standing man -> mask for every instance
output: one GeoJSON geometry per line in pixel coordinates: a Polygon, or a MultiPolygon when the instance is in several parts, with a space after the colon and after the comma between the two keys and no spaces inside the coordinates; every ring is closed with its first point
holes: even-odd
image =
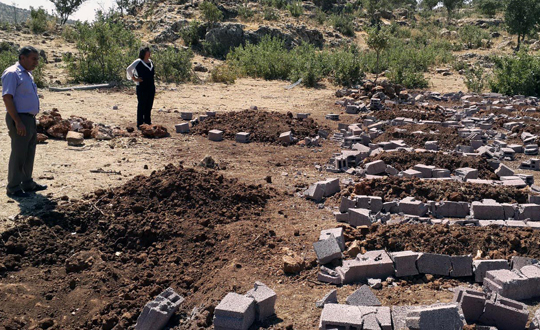
{"type": "Polygon", "coordinates": [[[2,95],[7,110],[6,121],[11,141],[11,153],[9,163],[8,174],[7,195],[11,197],[28,197],[30,192],[45,190],[47,186],[37,184],[32,177],[37,139],[37,132],[36,117],[40,107],[36,84],[31,73],[38,65],[39,59],[39,53],[34,47],[26,46],[19,51],[19,61],[4,71],[1,78],[2,82],[2,95]]]}

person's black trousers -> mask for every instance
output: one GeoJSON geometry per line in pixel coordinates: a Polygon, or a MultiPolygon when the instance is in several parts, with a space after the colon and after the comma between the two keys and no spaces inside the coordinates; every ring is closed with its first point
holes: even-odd
{"type": "Polygon", "coordinates": [[[149,87],[144,87],[140,85],[136,87],[136,91],[138,103],[137,112],[137,127],[143,124],[151,124],[151,112],[153,105],[155,93],[155,86],[149,87]]]}

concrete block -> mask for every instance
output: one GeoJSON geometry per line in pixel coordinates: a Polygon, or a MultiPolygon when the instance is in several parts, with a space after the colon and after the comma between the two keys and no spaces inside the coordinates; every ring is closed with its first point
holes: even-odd
{"type": "Polygon", "coordinates": [[[487,271],[504,269],[509,270],[510,268],[508,261],[504,259],[497,259],[493,260],[473,260],[473,270],[475,277],[475,282],[482,283],[487,271]]]}
{"type": "Polygon", "coordinates": [[[239,143],[249,143],[250,134],[246,132],[240,132],[235,135],[235,141],[239,143]]]}
{"type": "Polygon", "coordinates": [[[367,285],[364,285],[347,297],[346,302],[348,305],[361,306],[381,306],[381,302],[375,295],[367,285]]]}
{"type": "Polygon", "coordinates": [[[246,330],[254,323],[256,311],[255,310],[255,299],[234,293],[228,293],[220,303],[216,307],[214,313],[214,325],[216,328],[236,330],[246,330]]]}
{"type": "Polygon", "coordinates": [[[442,304],[440,305],[423,307],[410,312],[407,316],[406,320],[406,324],[410,329],[419,330],[462,330],[465,323],[464,318],[458,304],[442,304]]]}
{"type": "Polygon", "coordinates": [[[306,119],[308,118],[310,114],[308,113],[297,113],[297,119],[306,119]]]}
{"type": "Polygon", "coordinates": [[[465,202],[459,202],[446,201],[440,202],[435,203],[432,212],[434,216],[441,218],[464,218],[470,214],[470,208],[469,203],[465,202]]]}
{"type": "Polygon", "coordinates": [[[381,160],[377,160],[379,161],[376,161],[365,164],[366,173],[370,175],[375,175],[380,174],[385,172],[386,168],[386,164],[381,160]]]}
{"type": "Polygon", "coordinates": [[[373,213],[377,213],[381,211],[383,207],[383,202],[381,197],[374,196],[370,196],[360,195],[355,197],[356,203],[355,207],[357,208],[361,208],[368,209],[373,213]]]}
{"type": "Polygon", "coordinates": [[[503,203],[502,206],[504,211],[504,215],[505,219],[511,219],[515,218],[516,213],[516,209],[515,205],[506,203],[503,203]]]}
{"type": "Polygon", "coordinates": [[[525,257],[517,256],[513,256],[511,260],[511,269],[514,270],[518,270],[518,271],[525,266],[532,265],[536,265],[540,262],[536,259],[525,257]]]}
{"type": "Polygon", "coordinates": [[[180,296],[171,288],[167,288],[166,290],[157,296],[154,300],[147,303],[138,318],[135,327],[136,330],[159,330],[165,327],[165,326],[174,313],[177,311],[184,300],[184,298],[180,296]]]}
{"type": "Polygon", "coordinates": [[[211,130],[208,132],[208,136],[209,140],[214,141],[222,141],[223,139],[223,131],[218,130],[214,129],[215,130],[211,130]]]}
{"type": "Polygon", "coordinates": [[[316,253],[319,264],[325,264],[337,259],[341,259],[342,257],[341,249],[337,240],[331,233],[326,239],[318,241],[312,244],[316,253]]]}
{"type": "Polygon", "coordinates": [[[435,178],[449,178],[451,177],[451,173],[450,170],[446,169],[437,168],[432,171],[432,177],[435,178]]]}
{"type": "Polygon", "coordinates": [[[339,180],[338,178],[331,178],[324,181],[322,182],[325,184],[324,195],[325,197],[329,197],[340,191],[340,187],[339,180]]]}
{"type": "Polygon", "coordinates": [[[214,117],[216,116],[216,112],[214,111],[207,111],[206,114],[208,117],[214,117]]]}
{"type": "Polygon", "coordinates": [[[342,266],[336,267],[336,271],[341,278],[343,284],[347,284],[362,281],[371,278],[376,278],[385,279],[390,276],[393,276],[395,271],[394,268],[393,263],[386,251],[382,250],[375,250],[373,251],[369,251],[364,254],[360,254],[353,260],[344,260],[342,266]]]}
{"type": "Polygon", "coordinates": [[[66,140],[68,144],[68,146],[80,146],[84,144],[84,134],[82,133],[72,131],[68,131],[67,135],[66,136],[66,140]]]}
{"type": "Polygon", "coordinates": [[[516,173],[507,166],[501,163],[499,166],[499,167],[495,172],[499,177],[506,176],[512,176],[516,173]]]}
{"type": "Polygon", "coordinates": [[[495,300],[490,300],[486,302],[484,312],[479,320],[482,324],[494,326],[499,330],[510,330],[525,329],[529,314],[528,311],[527,306],[516,301],[497,296],[495,300]]]}
{"type": "Polygon", "coordinates": [[[473,261],[471,256],[451,256],[451,263],[452,267],[450,273],[450,277],[468,277],[473,275],[472,266],[472,261],[473,261]]]}
{"type": "Polygon", "coordinates": [[[452,265],[450,256],[446,255],[430,253],[422,253],[418,258],[416,262],[417,268],[420,274],[431,274],[436,275],[449,276],[451,269],[452,265]]]}
{"type": "Polygon", "coordinates": [[[352,226],[354,227],[361,226],[370,226],[371,224],[370,210],[366,209],[358,208],[351,208],[353,209],[349,209],[349,219],[348,223],[352,226]]]}
{"type": "Polygon", "coordinates": [[[358,306],[352,306],[340,304],[325,304],[321,315],[319,325],[319,330],[344,329],[362,329],[363,323],[363,314],[358,306]]]}
{"type": "Polygon", "coordinates": [[[340,212],[343,213],[347,212],[349,208],[355,208],[356,206],[356,200],[352,200],[347,197],[342,197],[339,209],[340,212]]]}
{"type": "Polygon", "coordinates": [[[405,214],[412,215],[420,216],[421,217],[426,215],[429,209],[427,205],[420,201],[416,200],[412,197],[411,197],[404,199],[399,202],[399,212],[401,212],[405,214]]]}
{"type": "Polygon", "coordinates": [[[337,304],[338,302],[337,295],[337,291],[338,290],[334,289],[329,292],[320,300],[316,302],[316,307],[321,308],[322,308],[327,304],[337,304]]]}
{"type": "Polygon", "coordinates": [[[412,169],[407,169],[409,170],[402,171],[403,177],[410,178],[423,178],[422,172],[412,169]]]}
{"type": "Polygon", "coordinates": [[[321,201],[324,197],[325,193],[325,188],[326,184],[322,182],[318,182],[309,186],[309,188],[303,194],[307,197],[305,198],[311,199],[317,202],[321,201]]]}
{"type": "Polygon", "coordinates": [[[484,201],[479,203],[478,201],[472,202],[471,206],[471,210],[473,215],[475,219],[482,220],[505,220],[504,209],[501,204],[488,202],[484,201]]]}
{"type": "Polygon", "coordinates": [[[345,248],[343,231],[343,227],[336,227],[338,228],[334,228],[323,230],[321,231],[320,235],[319,240],[324,240],[328,238],[332,235],[335,237],[342,252],[345,248]]]}
{"type": "Polygon", "coordinates": [[[346,213],[335,212],[333,213],[335,217],[337,222],[343,222],[348,223],[349,219],[349,216],[348,212],[346,213]]]}
{"type": "Polygon", "coordinates": [[[520,300],[532,298],[536,295],[535,289],[532,285],[532,281],[529,281],[527,278],[509,270],[494,270],[486,272],[483,284],[483,291],[496,293],[504,297],[512,299],[520,300]]]}
{"type": "Polygon", "coordinates": [[[281,133],[279,137],[279,141],[282,143],[287,145],[293,143],[294,141],[293,135],[291,131],[286,131],[288,132],[281,133]]]}
{"type": "Polygon", "coordinates": [[[191,112],[181,112],[181,119],[186,120],[192,120],[193,118],[193,113],[191,112]]]}
{"type": "Polygon", "coordinates": [[[383,208],[384,212],[389,213],[398,213],[399,211],[399,209],[398,202],[394,201],[389,201],[391,202],[384,202],[383,204],[383,208]]]}
{"type": "Polygon", "coordinates": [[[469,324],[477,323],[478,320],[483,313],[486,300],[486,296],[484,292],[467,289],[462,287],[459,287],[454,290],[454,296],[452,301],[459,304],[464,314],[465,320],[469,324]]]}
{"type": "Polygon", "coordinates": [[[518,210],[518,219],[521,220],[529,219],[532,221],[540,221],[540,205],[538,204],[520,204],[518,210]]]}
{"type": "Polygon", "coordinates": [[[408,314],[413,311],[421,308],[425,306],[392,306],[391,309],[391,315],[392,319],[393,327],[394,330],[410,330],[407,326],[406,322],[408,314]]]}
{"type": "Polygon", "coordinates": [[[478,170],[471,168],[468,167],[464,168],[459,168],[454,171],[455,175],[462,178],[465,181],[469,179],[478,179],[478,170]]]}
{"type": "Polygon", "coordinates": [[[342,280],[338,273],[336,271],[323,266],[320,267],[320,271],[318,274],[317,280],[323,282],[339,285],[342,284],[342,280]]]}
{"type": "Polygon", "coordinates": [[[277,299],[276,293],[271,289],[261,282],[255,282],[253,289],[249,290],[246,294],[246,296],[255,299],[255,313],[257,321],[261,322],[275,314],[275,303],[277,299]]]}
{"type": "Polygon", "coordinates": [[[175,125],[176,133],[189,133],[189,123],[184,123],[180,124],[177,124],[175,125]]]}
{"type": "Polygon", "coordinates": [[[422,164],[418,164],[414,166],[413,169],[422,173],[422,178],[431,178],[432,176],[433,170],[437,169],[436,168],[435,166],[424,165],[422,164]]]}
{"type": "Polygon", "coordinates": [[[395,276],[397,277],[414,276],[419,274],[418,270],[416,267],[416,261],[419,255],[420,254],[415,252],[409,251],[403,251],[399,252],[393,252],[389,254],[394,263],[395,271],[395,276]]]}

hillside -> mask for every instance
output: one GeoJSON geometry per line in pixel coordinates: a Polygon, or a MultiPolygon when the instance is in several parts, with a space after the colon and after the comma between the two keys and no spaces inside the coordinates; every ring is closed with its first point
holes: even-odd
{"type": "Polygon", "coordinates": [[[30,16],[30,10],[15,7],[15,6],[0,2],[0,23],[4,23],[17,24],[27,21],[30,16]]]}

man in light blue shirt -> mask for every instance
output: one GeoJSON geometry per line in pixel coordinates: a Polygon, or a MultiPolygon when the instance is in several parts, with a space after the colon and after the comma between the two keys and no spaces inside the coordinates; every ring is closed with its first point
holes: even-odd
{"type": "Polygon", "coordinates": [[[36,116],[39,111],[39,99],[36,86],[31,71],[37,67],[39,60],[39,53],[34,47],[26,46],[19,51],[19,61],[4,71],[1,77],[2,83],[2,95],[7,111],[6,122],[11,140],[11,153],[8,168],[8,175],[7,194],[11,197],[29,197],[28,193],[43,190],[48,187],[36,183],[32,177],[37,140],[37,133],[36,116]]]}

